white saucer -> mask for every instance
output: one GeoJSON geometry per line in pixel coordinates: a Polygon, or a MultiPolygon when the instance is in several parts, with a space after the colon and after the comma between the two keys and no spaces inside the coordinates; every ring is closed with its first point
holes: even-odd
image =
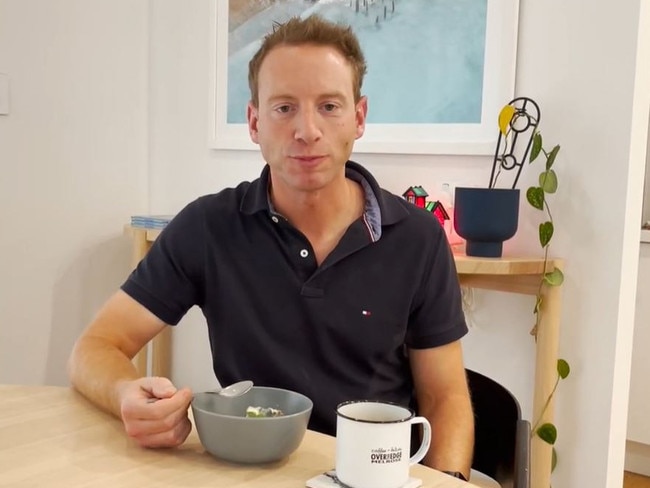
{"type": "MultiPolygon", "coordinates": [[[[307,480],[306,485],[307,488],[345,488],[345,485],[342,484],[336,479],[336,471],[332,470],[307,480]]],[[[417,488],[422,486],[422,480],[420,479],[411,477],[401,488],[417,488]]]]}

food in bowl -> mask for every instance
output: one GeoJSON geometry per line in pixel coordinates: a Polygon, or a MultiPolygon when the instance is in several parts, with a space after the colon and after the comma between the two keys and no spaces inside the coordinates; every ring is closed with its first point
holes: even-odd
{"type": "Polygon", "coordinates": [[[284,414],[281,410],[274,408],[270,407],[252,406],[248,406],[245,413],[246,417],[258,418],[269,417],[274,417],[283,416],[284,414]]]}
{"type": "Polygon", "coordinates": [[[208,393],[198,393],[194,395],[191,405],[195,426],[201,442],[207,452],[220,459],[233,462],[250,464],[267,463],[284,459],[297,449],[305,434],[313,406],[312,402],[308,397],[293,391],[277,388],[255,386],[242,396],[228,398],[208,393]],[[244,414],[249,406],[271,406],[284,414],[280,416],[248,417],[244,414]]]}

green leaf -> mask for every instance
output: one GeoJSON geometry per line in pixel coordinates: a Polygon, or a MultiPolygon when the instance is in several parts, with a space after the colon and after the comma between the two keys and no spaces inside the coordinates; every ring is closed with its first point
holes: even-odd
{"type": "Polygon", "coordinates": [[[540,224],[539,227],[539,240],[542,247],[546,247],[550,241],[553,235],[554,229],[553,223],[551,221],[547,221],[540,224]]]}
{"type": "Polygon", "coordinates": [[[552,445],[556,442],[557,438],[557,430],[555,426],[551,423],[545,423],[538,428],[536,432],[539,437],[545,442],[552,445]]]}
{"type": "Polygon", "coordinates": [[[552,169],[544,172],[540,173],[539,177],[539,181],[540,187],[542,187],[545,192],[551,194],[556,192],[558,184],[557,177],[556,173],[552,169]]]}
{"type": "Polygon", "coordinates": [[[529,162],[532,162],[537,158],[541,151],[542,147],[542,137],[540,133],[536,132],[534,136],[533,143],[529,160],[529,162]]]}
{"type": "Polygon", "coordinates": [[[542,188],[538,187],[529,187],[526,194],[527,199],[531,206],[539,210],[543,210],[544,198],[544,192],[542,188]]]}
{"type": "Polygon", "coordinates": [[[552,458],[551,471],[552,473],[555,469],[557,465],[557,453],[555,447],[553,447],[552,450],[552,458]]]}
{"type": "Polygon", "coordinates": [[[558,286],[562,284],[564,279],[563,273],[557,267],[552,271],[544,274],[543,278],[546,283],[551,286],[558,286]]]}
{"type": "Polygon", "coordinates": [[[560,145],[556,145],[547,156],[546,166],[546,170],[550,170],[553,164],[560,149],[560,145]]]}
{"type": "Polygon", "coordinates": [[[570,367],[567,361],[563,359],[558,359],[557,364],[557,370],[559,375],[561,379],[565,379],[569,376],[570,372],[570,367]]]}

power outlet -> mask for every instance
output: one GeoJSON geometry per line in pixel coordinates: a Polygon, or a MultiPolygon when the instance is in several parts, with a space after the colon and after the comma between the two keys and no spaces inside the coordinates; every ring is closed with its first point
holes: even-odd
{"type": "Polygon", "coordinates": [[[9,79],[8,74],[0,73],[0,115],[9,115],[9,79]]]}

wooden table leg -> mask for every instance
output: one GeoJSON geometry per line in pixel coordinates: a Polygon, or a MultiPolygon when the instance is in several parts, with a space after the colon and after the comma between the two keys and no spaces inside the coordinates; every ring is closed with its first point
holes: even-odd
{"type": "MultiPolygon", "coordinates": [[[[557,368],[561,304],[561,286],[545,286],[543,292],[542,316],[537,333],[534,398],[533,403],[533,417],[531,422],[534,426],[541,417],[540,425],[546,422],[553,422],[554,414],[554,401],[551,400],[543,413],[544,408],[557,379],[557,368]]],[[[533,436],[531,444],[531,488],[550,488],[551,482],[552,446],[543,441],[538,436],[533,436]]]]}
{"type": "Polygon", "coordinates": [[[153,340],[151,346],[152,369],[151,376],[158,376],[170,378],[171,374],[171,338],[172,326],[166,326],[153,340]]]}
{"type": "MultiPolygon", "coordinates": [[[[166,327],[163,331],[156,336],[153,340],[139,351],[134,358],[133,361],[139,374],[143,376],[160,376],[169,378],[171,374],[171,327],[166,327]],[[149,358],[151,361],[151,368],[149,368],[149,358]]],[[[147,238],[148,229],[139,229],[131,228],[133,241],[132,264],[134,269],[149,251],[153,242],[147,238]]]]}
{"type": "MultiPolygon", "coordinates": [[[[132,252],[132,267],[135,268],[151,247],[151,243],[147,241],[145,229],[133,229],[132,232],[133,245],[132,252]]],[[[137,371],[142,376],[148,376],[148,345],[145,345],[136,355],[133,360],[137,371]]]]}

